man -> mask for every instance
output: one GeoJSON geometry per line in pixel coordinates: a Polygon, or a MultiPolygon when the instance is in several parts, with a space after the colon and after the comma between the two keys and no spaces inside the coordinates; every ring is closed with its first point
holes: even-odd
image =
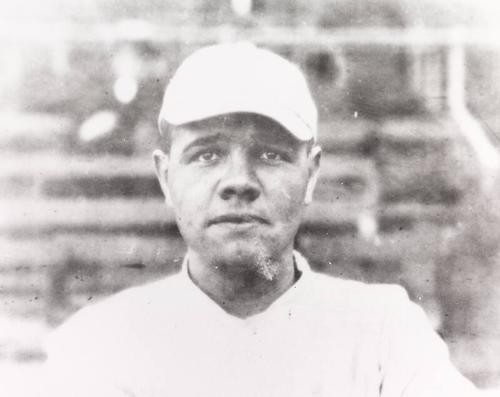
{"type": "Polygon", "coordinates": [[[168,205],[174,211],[179,229],[188,247],[182,270],[178,275],[127,291],[78,313],[55,333],[49,346],[47,382],[56,395],[161,397],[165,396],[385,396],[472,396],[475,388],[451,366],[445,346],[429,325],[421,309],[409,301],[403,289],[394,286],[368,285],[312,273],[306,261],[292,246],[305,208],[311,201],[320,163],[320,149],[317,143],[317,112],[304,78],[297,68],[279,56],[246,43],[215,45],[195,52],[181,66],[167,88],[159,120],[164,148],[154,152],[155,168],[168,205]]]}

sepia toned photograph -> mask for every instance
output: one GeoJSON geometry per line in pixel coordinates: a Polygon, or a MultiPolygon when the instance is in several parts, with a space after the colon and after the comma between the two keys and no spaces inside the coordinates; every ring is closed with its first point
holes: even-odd
{"type": "Polygon", "coordinates": [[[486,0],[184,0],[0,0],[0,396],[11,397],[307,397],[490,397],[500,395],[500,12],[500,3],[486,0]]]}

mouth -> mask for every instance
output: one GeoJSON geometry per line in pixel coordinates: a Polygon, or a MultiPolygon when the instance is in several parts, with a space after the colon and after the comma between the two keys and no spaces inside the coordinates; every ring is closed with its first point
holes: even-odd
{"type": "Polygon", "coordinates": [[[235,225],[242,224],[240,225],[247,224],[256,224],[254,223],[263,224],[271,224],[268,220],[262,217],[256,215],[250,214],[227,214],[215,217],[209,220],[208,226],[220,224],[237,224],[235,225]]]}

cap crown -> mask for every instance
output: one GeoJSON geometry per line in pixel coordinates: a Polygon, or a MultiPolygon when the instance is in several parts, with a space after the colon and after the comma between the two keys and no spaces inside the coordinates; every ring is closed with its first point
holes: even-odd
{"type": "Polygon", "coordinates": [[[297,138],[304,141],[317,138],[317,110],[303,74],[294,64],[268,50],[258,48],[251,43],[237,43],[235,44],[221,44],[202,48],[191,55],[183,62],[167,86],[159,119],[160,130],[165,128],[165,123],[175,126],[220,115],[241,112],[255,113],[266,116],[278,122],[297,138]]]}

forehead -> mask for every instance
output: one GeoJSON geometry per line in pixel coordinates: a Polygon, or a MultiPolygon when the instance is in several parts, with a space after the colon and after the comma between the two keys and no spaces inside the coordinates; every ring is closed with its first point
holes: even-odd
{"type": "Polygon", "coordinates": [[[171,139],[172,143],[178,140],[184,140],[186,134],[192,135],[193,138],[207,136],[215,136],[225,141],[258,142],[277,144],[284,146],[298,147],[303,143],[293,136],[291,133],[278,123],[271,119],[260,115],[248,113],[235,113],[210,118],[176,127],[172,132],[171,139]]]}

